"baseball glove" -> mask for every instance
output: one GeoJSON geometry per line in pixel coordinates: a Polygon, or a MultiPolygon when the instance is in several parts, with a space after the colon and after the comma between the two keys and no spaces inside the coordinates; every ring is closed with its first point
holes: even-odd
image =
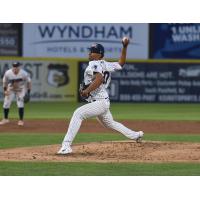
{"type": "Polygon", "coordinates": [[[24,97],[24,103],[28,103],[30,100],[30,93],[26,93],[24,97]]]}
{"type": "Polygon", "coordinates": [[[86,85],[83,83],[81,83],[79,89],[80,96],[83,101],[88,98],[88,96],[86,97],[81,96],[81,92],[89,87],[90,84],[86,85]]]}

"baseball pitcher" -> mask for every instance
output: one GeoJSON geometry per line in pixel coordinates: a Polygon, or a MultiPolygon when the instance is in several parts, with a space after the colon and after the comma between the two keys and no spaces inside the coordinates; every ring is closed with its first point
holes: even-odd
{"type": "Polygon", "coordinates": [[[24,103],[28,102],[30,99],[31,84],[31,80],[27,72],[20,68],[20,64],[19,62],[15,62],[14,64],[13,62],[12,68],[6,71],[3,78],[4,101],[3,107],[4,117],[0,123],[0,125],[3,125],[9,123],[8,114],[9,116],[9,110],[12,102],[15,96],[16,96],[16,100],[18,109],[19,117],[18,125],[23,127],[24,123],[23,119],[24,115],[24,103]]]}
{"type": "Polygon", "coordinates": [[[109,109],[110,105],[109,96],[107,90],[106,90],[111,80],[111,73],[112,73],[118,70],[122,70],[124,65],[126,61],[126,57],[127,49],[129,43],[129,39],[125,37],[121,40],[123,45],[120,58],[118,62],[108,62],[103,59],[104,55],[104,47],[100,44],[96,44],[92,45],[89,49],[89,64],[84,73],[84,82],[82,83],[79,91],[81,96],[87,100],[88,104],[82,106],[76,109],[72,117],[65,137],[62,143],[62,146],[58,152],[58,154],[62,154],[62,155],[71,153],[72,151],[71,145],[80,127],[83,120],[89,118],[96,117],[98,121],[106,127],[117,131],[121,133],[130,139],[138,141],[143,137],[144,133],[141,131],[136,132],[126,127],[120,123],[113,120],[112,114],[109,109]]]}

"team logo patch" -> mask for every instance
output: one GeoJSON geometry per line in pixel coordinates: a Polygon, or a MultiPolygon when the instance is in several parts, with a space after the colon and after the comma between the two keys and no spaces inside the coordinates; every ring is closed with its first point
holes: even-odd
{"type": "Polygon", "coordinates": [[[94,65],[94,69],[96,70],[97,69],[97,65],[94,65]]]}

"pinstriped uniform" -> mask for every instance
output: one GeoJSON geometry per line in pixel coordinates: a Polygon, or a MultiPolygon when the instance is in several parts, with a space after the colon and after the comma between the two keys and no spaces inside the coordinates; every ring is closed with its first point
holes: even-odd
{"type": "Polygon", "coordinates": [[[99,60],[97,61],[91,61],[86,69],[84,73],[84,81],[85,85],[91,84],[94,78],[94,73],[96,72],[101,73],[104,77],[104,81],[98,88],[91,92],[89,97],[87,100],[89,103],[80,107],[76,109],[71,119],[68,130],[65,136],[63,141],[63,145],[71,145],[75,137],[78,132],[80,127],[83,120],[89,118],[96,117],[99,122],[106,127],[117,131],[121,133],[127,137],[131,139],[135,139],[138,137],[139,133],[132,130],[126,127],[122,124],[118,122],[114,121],[111,113],[109,109],[110,107],[110,103],[108,93],[106,89],[109,85],[111,80],[111,73],[123,68],[116,62],[107,62],[103,60],[99,60]]]}
{"type": "Polygon", "coordinates": [[[14,74],[12,70],[13,69],[9,69],[5,74],[3,78],[3,87],[7,87],[8,92],[9,90],[9,95],[7,96],[5,96],[4,101],[3,108],[10,108],[10,106],[15,96],[16,96],[17,104],[18,107],[24,107],[24,102],[23,98],[26,92],[27,88],[27,83],[30,82],[31,82],[31,80],[27,72],[22,69],[20,69],[18,74],[14,74]]]}

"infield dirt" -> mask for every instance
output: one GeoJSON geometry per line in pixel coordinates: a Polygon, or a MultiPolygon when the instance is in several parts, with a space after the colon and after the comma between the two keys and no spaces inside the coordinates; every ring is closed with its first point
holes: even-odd
{"type": "Polygon", "coordinates": [[[68,155],[55,155],[60,146],[58,145],[50,145],[34,147],[28,147],[8,149],[0,150],[0,161],[32,161],[39,162],[37,161],[60,162],[101,162],[105,163],[112,162],[146,162],[150,163],[183,162],[195,162],[200,163],[200,143],[190,143],[164,142],[144,141],[141,143],[137,143],[133,141],[120,141],[116,142],[96,142],[81,144],[77,144],[73,145],[73,153],[68,155]]]}

